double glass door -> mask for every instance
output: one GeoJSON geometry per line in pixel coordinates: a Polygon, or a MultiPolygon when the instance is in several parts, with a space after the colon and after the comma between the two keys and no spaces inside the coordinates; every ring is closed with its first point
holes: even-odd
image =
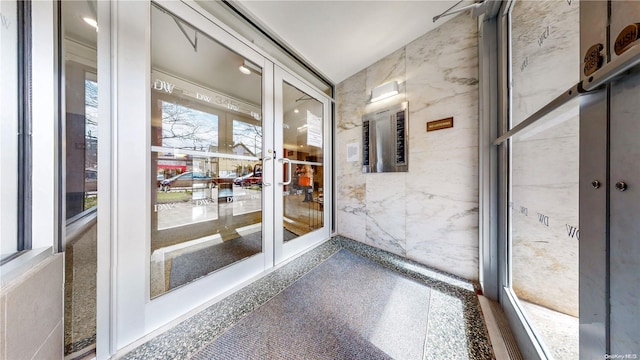
{"type": "Polygon", "coordinates": [[[329,180],[329,98],[304,80],[282,68],[260,51],[183,2],[158,1],[153,3],[135,2],[114,9],[112,30],[119,57],[112,76],[113,95],[113,142],[111,151],[113,162],[111,194],[104,194],[111,204],[110,233],[112,244],[112,300],[115,318],[109,326],[114,329],[116,350],[121,348],[193,310],[254,280],[280,263],[330,237],[328,205],[324,196],[329,180]]]}
{"type": "Polygon", "coordinates": [[[323,196],[326,182],[325,160],[329,99],[303,81],[239,44],[227,44],[161,6],[151,5],[151,192],[150,297],[154,298],[251,258],[256,270],[263,270],[329,237],[323,196]]]}

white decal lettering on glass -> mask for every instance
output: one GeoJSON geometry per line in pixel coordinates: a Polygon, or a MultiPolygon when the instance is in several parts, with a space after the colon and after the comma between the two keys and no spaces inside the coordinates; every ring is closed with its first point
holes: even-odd
{"type": "Polygon", "coordinates": [[[168,93],[171,94],[175,87],[175,85],[165,81],[159,79],[155,79],[153,86],[153,89],[160,91],[163,91],[168,93]]]}
{"type": "Polygon", "coordinates": [[[545,40],[548,39],[548,38],[550,34],[550,26],[547,26],[542,33],[539,38],[538,43],[539,46],[542,46],[545,40]]]}
{"type": "Polygon", "coordinates": [[[212,98],[213,97],[208,96],[198,93],[197,92],[196,97],[199,101],[200,100],[208,102],[211,102],[212,98]]]}
{"type": "Polygon", "coordinates": [[[0,13],[0,18],[2,25],[5,29],[9,29],[9,28],[11,24],[10,20],[4,15],[5,14],[0,13]]]}

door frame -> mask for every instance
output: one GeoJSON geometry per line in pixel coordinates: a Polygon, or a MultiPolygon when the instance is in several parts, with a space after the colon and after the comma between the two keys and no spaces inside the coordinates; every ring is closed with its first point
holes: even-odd
{"type": "MultiPolygon", "coordinates": [[[[111,111],[112,149],[111,153],[112,169],[110,189],[111,221],[110,238],[112,255],[111,266],[111,297],[110,316],[112,343],[111,354],[134,345],[147,335],[181,319],[220,296],[261,275],[273,265],[273,242],[263,240],[262,252],[156,298],[150,299],[150,230],[151,142],[151,75],[150,28],[152,2],[131,2],[124,6],[113,5],[111,21],[112,48],[111,111]]],[[[262,92],[263,96],[263,124],[273,124],[273,62],[183,2],[161,0],[154,3],[188,22],[201,31],[238,54],[263,68],[262,92]]],[[[264,205],[274,200],[263,196],[263,232],[272,232],[272,213],[264,205]]],[[[267,125],[265,129],[263,144],[273,141],[267,125]]]]}

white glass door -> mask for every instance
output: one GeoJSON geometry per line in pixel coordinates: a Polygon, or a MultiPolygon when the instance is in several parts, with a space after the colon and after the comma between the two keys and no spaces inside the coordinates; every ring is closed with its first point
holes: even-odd
{"type": "Polygon", "coordinates": [[[274,186],[275,210],[275,264],[279,263],[296,254],[319,243],[330,236],[329,208],[329,195],[330,163],[329,147],[330,141],[329,121],[330,103],[326,96],[277,66],[275,72],[275,122],[274,126],[275,142],[275,182],[274,186]]]}
{"type": "Polygon", "coordinates": [[[266,57],[181,1],[157,1],[152,3],[137,2],[116,9],[114,31],[119,54],[127,54],[126,61],[120,61],[114,75],[114,130],[117,138],[113,151],[114,166],[112,204],[114,208],[114,256],[118,266],[114,268],[115,348],[119,349],[269,270],[275,264],[330,238],[327,194],[330,175],[329,98],[306,82],[278,68],[266,57]]]}

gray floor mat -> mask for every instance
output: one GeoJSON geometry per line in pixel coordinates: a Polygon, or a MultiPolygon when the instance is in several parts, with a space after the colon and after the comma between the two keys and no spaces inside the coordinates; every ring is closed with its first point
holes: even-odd
{"type": "Polygon", "coordinates": [[[347,251],[341,250],[227,331],[195,355],[193,359],[423,359],[430,295],[430,288],[347,251]]]}

